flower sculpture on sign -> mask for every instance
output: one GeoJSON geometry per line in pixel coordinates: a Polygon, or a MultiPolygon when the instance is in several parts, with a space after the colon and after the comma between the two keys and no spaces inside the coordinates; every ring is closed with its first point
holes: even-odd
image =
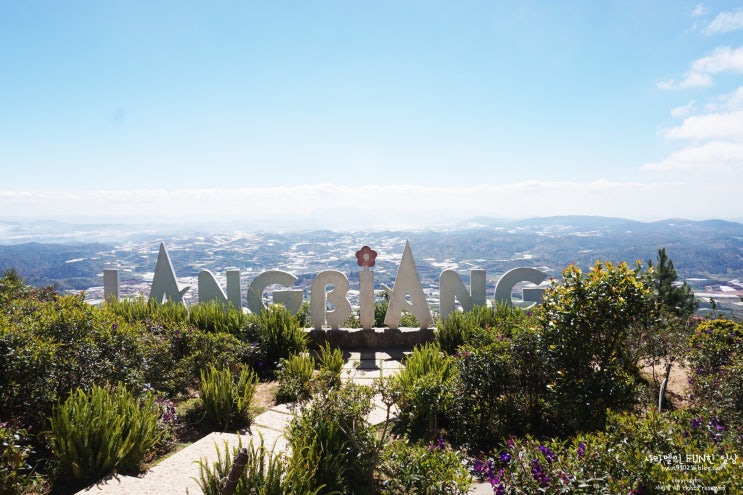
{"type": "Polygon", "coordinates": [[[375,265],[375,260],[377,256],[377,252],[369,247],[364,245],[360,250],[355,253],[357,260],[357,264],[367,270],[375,265]]]}

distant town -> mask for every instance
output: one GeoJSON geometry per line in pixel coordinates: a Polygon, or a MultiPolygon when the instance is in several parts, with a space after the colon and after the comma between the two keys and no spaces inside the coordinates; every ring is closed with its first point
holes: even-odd
{"type": "MultiPolygon", "coordinates": [[[[55,236],[39,226],[0,221],[0,269],[14,268],[33,285],[57,284],[61,290],[84,292],[87,300],[97,302],[103,298],[103,269],[119,269],[122,297],[148,296],[158,254],[159,242],[165,242],[181,286],[191,287],[184,297],[187,302],[198,301],[197,277],[200,270],[210,270],[224,288],[226,269],[240,269],[243,294],[251,280],[261,272],[274,269],[286,270],[299,278],[294,288],[303,290],[308,298],[312,278],[322,270],[335,269],[347,274],[350,282],[349,300],[355,307],[358,303],[358,267],[354,253],[365,244],[378,252],[374,273],[376,289],[381,290],[381,284],[392,285],[406,240],[410,241],[419,276],[427,298],[432,302],[438,299],[439,276],[444,269],[454,269],[467,284],[470,268],[486,269],[488,298],[492,299],[495,282],[506,271],[518,267],[533,267],[558,280],[564,268],[572,263],[587,269],[597,260],[634,263],[655,260],[658,249],[665,247],[681,278],[690,285],[702,303],[700,312],[719,311],[743,315],[743,224],[733,222],[673,220],[651,223],[599,217],[554,217],[519,221],[479,219],[457,226],[401,232],[336,232],[327,230],[300,232],[255,232],[240,230],[216,232],[168,226],[144,226],[137,228],[114,225],[80,226],[55,226],[59,233],[55,236]]],[[[513,296],[520,298],[518,286],[513,296]]]]}

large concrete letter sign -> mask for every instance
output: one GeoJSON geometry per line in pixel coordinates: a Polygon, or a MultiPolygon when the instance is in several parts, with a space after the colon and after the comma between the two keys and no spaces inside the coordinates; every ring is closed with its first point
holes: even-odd
{"type": "Polygon", "coordinates": [[[389,297],[389,303],[385,318],[385,324],[391,328],[398,328],[402,314],[403,309],[409,309],[418,320],[421,328],[428,328],[433,322],[420,281],[415,264],[409,242],[407,240],[394,285],[394,290],[385,285],[381,285],[389,297]],[[405,298],[410,293],[410,304],[405,298]]]}
{"type": "Polygon", "coordinates": [[[217,301],[225,305],[231,304],[237,309],[242,309],[242,302],[240,288],[240,271],[236,269],[226,271],[227,296],[219,286],[213,274],[208,270],[203,270],[199,273],[198,280],[198,284],[199,302],[217,301]]]}
{"type": "Polygon", "coordinates": [[[440,315],[442,320],[446,320],[449,314],[455,310],[455,299],[458,300],[464,311],[470,311],[474,306],[485,305],[486,301],[486,270],[480,269],[474,269],[470,270],[470,276],[471,294],[466,288],[459,275],[454,270],[448,269],[443,271],[440,276],[440,315]]]}
{"type": "Polygon", "coordinates": [[[164,244],[165,243],[161,243],[150,292],[150,300],[155,300],[160,303],[164,302],[166,298],[172,302],[179,303],[183,303],[183,296],[190,288],[190,286],[183,289],[179,289],[174,269],[164,244]]]}
{"type": "Polygon", "coordinates": [[[116,269],[103,269],[104,293],[104,302],[118,302],[120,297],[120,286],[119,271],[116,269]]]}
{"type": "Polygon", "coordinates": [[[333,329],[337,330],[342,323],[350,316],[352,309],[350,304],[346,296],[349,286],[349,282],[347,276],[340,271],[332,270],[327,270],[319,273],[313,281],[311,290],[310,303],[312,325],[316,330],[321,330],[324,322],[327,318],[327,324],[333,329]],[[328,302],[335,306],[335,309],[328,311],[326,307],[326,297],[328,302]],[[333,285],[334,287],[330,292],[325,292],[327,285],[333,285]]]}
{"type": "Polygon", "coordinates": [[[374,282],[374,272],[367,270],[363,270],[359,272],[359,296],[360,308],[359,317],[360,323],[363,329],[370,329],[374,326],[375,320],[374,282]]]}
{"type": "MultiPolygon", "coordinates": [[[[247,301],[249,310],[256,314],[260,313],[265,307],[262,300],[263,291],[270,285],[280,285],[286,287],[290,287],[299,279],[290,273],[278,270],[270,270],[259,275],[253,280],[248,289],[247,301]]],[[[302,303],[304,293],[300,290],[294,290],[292,291],[274,291],[273,296],[273,302],[276,304],[284,304],[291,314],[297,314],[302,303]]]]}
{"type": "MultiPolygon", "coordinates": [[[[537,285],[541,284],[548,277],[545,273],[533,268],[515,268],[505,273],[499,280],[496,285],[495,294],[495,303],[505,303],[509,305],[513,305],[511,294],[513,287],[520,282],[530,282],[537,285]]],[[[523,288],[523,302],[532,302],[532,304],[523,306],[524,308],[533,306],[540,301],[544,290],[537,288],[523,288]]]]}

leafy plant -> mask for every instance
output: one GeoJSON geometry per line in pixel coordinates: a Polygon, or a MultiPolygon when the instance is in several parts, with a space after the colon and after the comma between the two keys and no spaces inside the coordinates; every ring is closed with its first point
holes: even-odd
{"type": "Polygon", "coordinates": [[[286,358],[282,358],[275,373],[278,382],[278,386],[276,394],[276,399],[278,403],[306,400],[310,398],[312,390],[312,382],[315,370],[315,361],[313,357],[306,354],[297,354],[286,358]]]}
{"type": "MultiPolygon", "coordinates": [[[[312,489],[307,488],[308,480],[307,472],[289,471],[286,459],[282,453],[278,453],[265,447],[262,435],[259,442],[256,446],[254,439],[245,447],[246,463],[235,486],[234,495],[317,495],[323,487],[312,489]]],[[[217,449],[217,461],[208,464],[205,460],[199,461],[200,473],[198,484],[205,495],[221,495],[238,452],[244,447],[240,436],[237,447],[231,449],[226,441],[222,449],[217,449]]]]}
{"type": "Polygon", "coordinates": [[[689,361],[692,372],[690,378],[694,403],[701,407],[705,407],[726,422],[743,423],[743,325],[733,321],[717,319],[705,321],[700,324],[689,340],[689,361]]]}
{"type": "Polygon", "coordinates": [[[430,435],[437,430],[440,417],[445,414],[453,400],[453,386],[456,369],[451,358],[443,353],[437,344],[433,343],[416,347],[406,361],[405,366],[394,379],[397,396],[400,418],[406,426],[413,429],[423,426],[430,435]]]}
{"type": "Polygon", "coordinates": [[[52,445],[59,462],[60,476],[72,476],[81,480],[96,480],[110,473],[115,469],[122,471],[136,471],[150,450],[160,441],[161,432],[158,426],[159,413],[152,394],[138,400],[121,383],[116,387],[100,387],[95,385],[87,392],[79,388],[70,393],[66,401],[55,406],[51,418],[52,445]]]}
{"type": "Polygon", "coordinates": [[[538,327],[526,326],[520,330],[510,329],[511,336],[501,335],[499,329],[490,343],[483,345],[464,344],[454,359],[458,370],[454,394],[458,399],[452,403],[448,428],[453,438],[471,448],[485,448],[497,442],[506,434],[522,434],[526,433],[543,434],[553,433],[552,414],[554,394],[549,387],[554,378],[552,370],[548,365],[543,340],[538,327]]]}
{"type": "Polygon", "coordinates": [[[12,428],[6,423],[0,423],[0,493],[23,493],[40,480],[29,463],[29,458],[33,452],[29,433],[27,429],[19,428],[12,428]]]}
{"type": "Polygon", "coordinates": [[[276,365],[281,358],[287,358],[291,355],[307,351],[308,337],[296,318],[282,305],[271,305],[259,314],[258,321],[260,345],[264,350],[267,361],[276,365]]]}
{"type": "Polygon", "coordinates": [[[234,428],[250,424],[251,419],[250,412],[250,405],[257,386],[258,378],[254,371],[245,367],[238,367],[237,372],[233,373],[229,368],[218,369],[211,366],[205,370],[201,372],[200,396],[205,406],[208,420],[226,430],[230,425],[234,428]]]}
{"type": "Polygon", "coordinates": [[[352,384],[345,384],[339,388],[323,391],[311,401],[303,403],[288,428],[287,435],[292,450],[290,469],[299,473],[306,473],[312,489],[322,489],[322,493],[341,493],[350,494],[373,493],[375,463],[378,456],[374,430],[366,419],[372,407],[373,389],[352,384]]]}
{"type": "Polygon", "coordinates": [[[547,353],[546,364],[553,367],[555,378],[554,388],[566,431],[602,428],[606,409],[626,409],[633,404],[638,393],[637,380],[637,364],[628,344],[632,330],[637,326],[645,324],[652,314],[652,293],[640,268],[630,269],[624,262],[618,265],[598,262],[586,274],[573,264],[564,270],[562,284],[554,282],[544,295],[540,316],[547,353]]]}
{"type": "Polygon", "coordinates": [[[319,369],[319,378],[320,386],[326,389],[339,387],[341,383],[341,373],[344,365],[343,352],[338,348],[332,348],[327,341],[320,349],[318,357],[319,369]]]}
{"type": "Polygon", "coordinates": [[[385,495],[402,495],[414,493],[424,495],[465,495],[470,491],[472,481],[463,455],[447,446],[442,438],[425,446],[409,442],[403,439],[391,442],[385,446],[381,458],[380,471],[383,476],[381,493],[385,495]]]}

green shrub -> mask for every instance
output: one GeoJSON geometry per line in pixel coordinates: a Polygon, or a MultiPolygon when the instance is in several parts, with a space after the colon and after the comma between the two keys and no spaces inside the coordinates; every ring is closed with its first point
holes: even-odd
{"type": "Polygon", "coordinates": [[[553,283],[545,294],[539,313],[548,357],[545,364],[553,368],[556,381],[554,387],[563,424],[563,429],[567,432],[602,428],[606,409],[622,410],[633,406],[639,393],[636,356],[631,353],[628,343],[634,327],[646,324],[652,317],[653,295],[639,267],[631,269],[624,263],[617,265],[598,262],[585,274],[573,264],[563,271],[563,284],[553,283]]]}
{"type": "Polygon", "coordinates": [[[700,324],[689,340],[688,358],[691,369],[690,379],[694,403],[711,410],[725,422],[743,423],[743,325],[733,321],[717,319],[705,321],[700,324]]]}
{"type": "Polygon", "coordinates": [[[0,423],[0,494],[24,493],[33,486],[41,481],[29,463],[29,458],[33,452],[31,439],[27,429],[12,428],[6,423],[0,423]]]}
{"type": "Polygon", "coordinates": [[[213,423],[225,429],[229,426],[236,428],[250,424],[251,419],[250,412],[250,404],[256,389],[258,378],[254,371],[246,367],[239,367],[235,374],[228,368],[218,369],[211,365],[205,371],[201,371],[200,396],[205,406],[208,419],[213,423]]]}
{"type": "Polygon", "coordinates": [[[457,373],[454,395],[458,398],[452,404],[448,429],[454,439],[473,448],[487,448],[497,442],[506,434],[522,434],[530,432],[536,434],[552,433],[551,410],[554,398],[548,387],[554,379],[546,362],[545,353],[539,329],[534,327],[526,327],[519,330],[512,330],[511,336],[498,335],[491,343],[483,346],[463,345],[455,358],[457,373]]]}
{"type": "Polygon", "coordinates": [[[236,336],[226,333],[209,333],[189,327],[164,330],[159,337],[162,343],[159,351],[158,367],[161,371],[159,376],[148,376],[148,381],[159,389],[170,390],[174,392],[181,391],[192,385],[195,378],[199,376],[201,372],[210,366],[218,368],[232,368],[243,362],[253,366],[255,361],[253,352],[255,347],[240,341],[236,336]],[[166,366],[162,363],[170,363],[166,366]]]}
{"type": "Polygon", "coordinates": [[[188,308],[183,304],[168,301],[161,303],[153,299],[149,300],[142,296],[137,298],[125,299],[118,301],[113,300],[105,302],[102,306],[103,310],[109,312],[130,323],[143,323],[148,327],[154,327],[173,328],[182,326],[188,322],[188,308]]]}
{"type": "Polygon", "coordinates": [[[293,354],[298,354],[307,351],[308,337],[304,329],[293,315],[282,305],[271,305],[260,313],[258,317],[259,339],[267,362],[276,366],[281,358],[287,358],[293,354]]]}
{"type": "Polygon", "coordinates": [[[243,312],[241,308],[236,308],[231,305],[227,305],[214,301],[190,305],[188,313],[188,322],[192,325],[201,330],[207,332],[212,332],[227,333],[235,335],[241,335],[249,325],[252,316],[243,312]]]}
{"type": "Polygon", "coordinates": [[[405,366],[393,380],[402,424],[410,429],[425,428],[428,433],[433,434],[438,428],[439,419],[446,413],[453,400],[453,388],[456,371],[452,358],[442,353],[438,345],[434,343],[416,347],[406,361],[405,366]]]}
{"type": "Polygon", "coordinates": [[[276,400],[280,403],[306,400],[310,398],[312,391],[312,384],[315,368],[315,359],[306,354],[293,355],[288,358],[281,358],[279,365],[275,373],[278,384],[276,395],[276,400]]]}
{"type": "Polygon", "coordinates": [[[99,479],[116,469],[124,472],[137,470],[147,454],[160,440],[161,433],[158,427],[159,412],[152,395],[138,400],[120,383],[116,388],[94,386],[87,392],[79,388],[70,393],[66,401],[55,406],[51,418],[52,446],[59,463],[60,475],[88,481],[99,479]]]}
{"type": "Polygon", "coordinates": [[[320,386],[326,389],[339,387],[341,383],[341,375],[344,363],[343,352],[338,348],[332,348],[327,341],[321,348],[318,356],[319,370],[319,378],[320,386]]]}
{"type": "Polygon", "coordinates": [[[734,493],[736,481],[743,477],[743,464],[739,461],[741,442],[735,430],[725,430],[722,435],[714,419],[704,418],[687,411],[659,414],[652,409],[645,417],[626,413],[609,415],[605,431],[577,436],[569,440],[539,440],[530,436],[521,438],[511,437],[488,458],[481,458],[475,464],[475,473],[492,484],[495,493],[597,494],[638,494],[683,493],[701,491],[720,493],[734,493]]]}
{"type": "Polygon", "coordinates": [[[409,443],[405,440],[393,441],[386,445],[381,456],[380,471],[383,476],[382,486],[380,493],[387,495],[419,494],[424,495],[464,495],[469,492],[472,480],[463,455],[447,447],[441,438],[440,440],[425,446],[409,443]]]}
{"type": "Polygon", "coordinates": [[[287,438],[291,446],[290,469],[298,473],[305,473],[311,490],[322,489],[322,493],[333,493],[354,494],[373,493],[375,463],[378,456],[374,430],[366,419],[372,408],[373,389],[352,384],[346,384],[339,388],[323,391],[312,400],[302,404],[287,431],[287,438]]]}
{"type": "Polygon", "coordinates": [[[450,314],[446,320],[438,320],[436,335],[441,350],[451,355],[455,354],[461,345],[465,343],[478,327],[477,321],[473,316],[471,312],[459,312],[457,311],[450,314]]]}
{"type": "Polygon", "coordinates": [[[0,388],[3,398],[0,410],[5,417],[15,417],[39,430],[44,430],[53,405],[76,387],[88,389],[94,385],[122,382],[132,389],[139,388],[150,375],[157,375],[156,361],[150,358],[150,354],[157,341],[156,337],[128,323],[117,321],[113,316],[85,303],[81,297],[66,296],[41,302],[30,299],[17,301],[16,307],[31,306],[33,311],[20,318],[0,321],[0,354],[5,358],[0,360],[0,388]]]}
{"type": "MultiPolygon", "coordinates": [[[[314,495],[320,492],[321,487],[313,490],[307,488],[307,479],[312,478],[303,472],[292,472],[288,470],[287,462],[282,453],[277,453],[265,447],[263,437],[260,435],[260,441],[257,447],[253,439],[246,448],[247,460],[235,487],[234,495],[314,495]]],[[[240,438],[237,447],[230,449],[226,441],[222,450],[217,449],[217,460],[210,464],[203,460],[199,461],[200,470],[199,485],[205,495],[221,495],[224,486],[239,450],[243,448],[242,438],[240,438]]]]}

